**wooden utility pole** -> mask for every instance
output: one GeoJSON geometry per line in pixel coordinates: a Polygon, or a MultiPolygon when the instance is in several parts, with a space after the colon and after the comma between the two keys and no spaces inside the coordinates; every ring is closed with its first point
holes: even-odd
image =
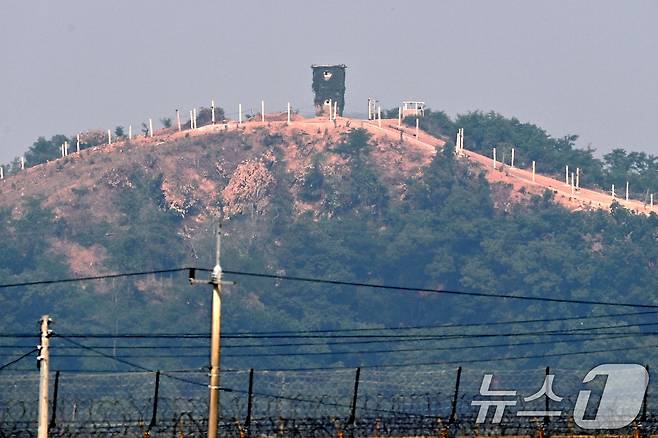
{"type": "Polygon", "coordinates": [[[209,281],[200,280],[196,280],[194,276],[194,270],[190,270],[190,277],[189,279],[191,284],[210,284],[213,288],[212,303],[210,359],[209,388],[208,438],[217,438],[218,434],[220,389],[221,329],[221,286],[224,284],[234,284],[222,280],[222,271],[220,262],[221,250],[221,226],[218,226],[216,234],[216,263],[209,281]]]}
{"type": "Polygon", "coordinates": [[[39,394],[38,405],[38,438],[47,438],[48,434],[48,411],[49,407],[48,403],[49,389],[49,339],[51,331],[48,326],[51,321],[48,315],[43,315],[40,321],[40,340],[38,361],[40,372],[39,394]]]}

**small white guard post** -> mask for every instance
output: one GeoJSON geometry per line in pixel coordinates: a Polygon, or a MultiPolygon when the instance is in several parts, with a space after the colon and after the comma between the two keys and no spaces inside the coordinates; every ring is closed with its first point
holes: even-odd
{"type": "Polygon", "coordinates": [[[536,167],[536,163],[533,159],[532,164],[532,182],[535,182],[536,167]]]}
{"type": "Polygon", "coordinates": [[[129,125],[128,132],[128,136],[129,140],[132,140],[132,125],[129,125]]]}
{"type": "Polygon", "coordinates": [[[79,132],[76,136],[76,152],[80,153],[80,135],[79,132]]]}
{"type": "Polygon", "coordinates": [[[108,134],[108,144],[110,145],[112,144],[111,131],[109,128],[107,132],[108,134]]]}
{"type": "Polygon", "coordinates": [[[493,165],[493,169],[496,169],[496,150],[495,146],[492,150],[493,165]]]}
{"type": "Polygon", "coordinates": [[[180,113],[178,109],[176,109],[176,113],[177,125],[178,131],[180,132],[182,128],[181,125],[180,113]]]}
{"type": "Polygon", "coordinates": [[[401,127],[402,117],[402,107],[398,107],[398,127],[401,127]]]}
{"type": "Polygon", "coordinates": [[[152,139],[154,135],[153,128],[153,123],[151,118],[149,118],[149,134],[152,139]]]}
{"type": "Polygon", "coordinates": [[[261,122],[265,123],[265,104],[263,99],[261,102],[261,122]]]}
{"type": "Polygon", "coordinates": [[[287,104],[287,123],[290,124],[291,122],[291,105],[289,101],[287,104]]]}
{"type": "Polygon", "coordinates": [[[416,118],[415,136],[418,140],[419,136],[419,118],[416,118]]]}
{"type": "Polygon", "coordinates": [[[515,151],[515,148],[512,148],[511,151],[511,167],[514,168],[515,151]]]}
{"type": "Polygon", "coordinates": [[[214,100],[215,99],[211,100],[211,123],[214,125],[216,123],[215,112],[215,104],[214,100]]]}

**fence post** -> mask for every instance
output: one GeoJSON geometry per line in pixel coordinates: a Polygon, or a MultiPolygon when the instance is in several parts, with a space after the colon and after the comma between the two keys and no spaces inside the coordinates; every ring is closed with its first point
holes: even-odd
{"type": "Polygon", "coordinates": [[[452,403],[451,412],[449,420],[449,424],[453,424],[456,416],[456,412],[458,400],[460,382],[461,378],[462,367],[458,367],[455,385],[455,389],[452,403]]]}
{"type": "Polygon", "coordinates": [[[354,386],[353,397],[351,407],[351,411],[350,416],[347,423],[351,426],[354,426],[356,421],[356,410],[358,394],[358,390],[360,378],[360,372],[361,368],[359,366],[356,370],[355,381],[354,386]]]}
{"type": "Polygon", "coordinates": [[[159,396],[160,374],[160,370],[156,371],[156,375],[154,395],[152,413],[152,417],[147,430],[149,433],[156,424],[157,418],[158,402],[159,396]]]}
{"type": "MultiPolygon", "coordinates": [[[[547,394],[545,397],[545,411],[547,414],[544,418],[544,429],[547,430],[550,419],[548,415],[549,409],[549,398],[547,394]]],[[[546,367],[545,372],[545,382],[548,382],[548,376],[550,373],[550,367],[546,367]]],[[[548,390],[548,387],[544,389],[548,390]]]]}
{"type": "Polygon", "coordinates": [[[56,371],[55,378],[53,393],[53,402],[52,406],[51,419],[48,428],[49,430],[55,427],[56,423],[56,417],[58,398],[58,389],[59,385],[60,371],[56,371]]]}
{"type": "Polygon", "coordinates": [[[245,422],[246,436],[249,438],[251,437],[251,428],[252,410],[253,388],[253,378],[254,370],[255,369],[251,368],[249,374],[248,394],[247,407],[247,414],[245,422]]]}

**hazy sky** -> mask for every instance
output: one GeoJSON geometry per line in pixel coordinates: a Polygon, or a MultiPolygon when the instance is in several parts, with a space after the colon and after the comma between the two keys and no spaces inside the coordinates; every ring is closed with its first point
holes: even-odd
{"type": "Polygon", "coordinates": [[[187,111],[195,106],[208,106],[212,97],[231,114],[239,104],[257,109],[264,98],[269,109],[284,109],[289,99],[296,108],[309,109],[312,105],[310,63],[347,63],[346,112],[366,112],[368,96],[378,97],[385,107],[397,107],[402,99],[419,99],[452,115],[474,109],[493,110],[544,126],[552,135],[579,134],[581,147],[590,143],[602,152],[618,146],[658,154],[658,1],[417,1],[196,1],[155,1],[24,0],[0,2],[0,84],[0,162],[5,162],[23,151],[40,135],[73,134],[79,130],[141,124],[149,118],[173,117],[175,108],[187,111]]]}

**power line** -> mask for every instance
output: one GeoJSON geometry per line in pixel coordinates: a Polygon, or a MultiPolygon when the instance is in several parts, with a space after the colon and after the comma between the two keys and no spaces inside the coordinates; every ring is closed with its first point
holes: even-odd
{"type": "MultiPolygon", "coordinates": [[[[415,340],[456,339],[490,337],[507,337],[530,336],[559,335],[569,333],[594,330],[656,326],[658,322],[610,325],[538,331],[495,333],[440,334],[384,334],[380,335],[372,334],[333,334],[323,335],[317,334],[285,335],[223,335],[223,339],[229,340],[246,339],[244,340],[259,339],[369,339],[374,342],[399,341],[408,339],[415,340]]],[[[54,333],[53,337],[108,339],[208,339],[210,335],[201,333],[170,333],[154,334],[136,333],[114,334],[74,334],[62,334],[54,333]]]]}
{"type": "Polygon", "coordinates": [[[1,366],[0,367],[0,371],[16,363],[29,356],[38,351],[38,350],[39,349],[35,348],[34,349],[28,352],[9,362],[1,366]]]}
{"type": "MultiPolygon", "coordinates": [[[[377,289],[401,291],[402,292],[419,292],[452,295],[481,297],[486,298],[498,298],[559,303],[611,306],[620,307],[647,308],[658,308],[658,305],[602,301],[540,297],[536,297],[521,295],[514,295],[498,293],[489,293],[466,291],[461,291],[426,288],[421,288],[370,283],[322,279],[318,278],[259,273],[251,272],[228,270],[223,270],[223,273],[231,275],[301,282],[343,286],[364,287],[377,289]]],[[[212,272],[212,270],[205,268],[196,268],[200,271],[212,272]]]]}
{"type": "Polygon", "coordinates": [[[45,285],[67,283],[90,281],[105,279],[140,276],[152,274],[159,274],[180,272],[189,270],[187,268],[174,268],[172,269],[166,269],[147,271],[122,273],[98,275],[97,276],[79,277],[60,279],[45,280],[22,282],[16,283],[0,284],[0,289],[13,288],[40,285],[45,285]]]}
{"type": "MultiPolygon", "coordinates": [[[[386,364],[368,364],[356,365],[362,368],[397,368],[427,366],[456,365],[502,361],[510,361],[534,359],[539,359],[551,357],[559,357],[596,354],[621,351],[638,350],[653,348],[658,348],[658,345],[650,345],[648,346],[626,347],[584,351],[553,353],[548,353],[520,356],[509,356],[473,359],[467,359],[446,361],[414,362],[386,364]]],[[[294,368],[264,368],[258,369],[258,371],[283,372],[300,372],[330,370],[342,370],[355,368],[357,366],[320,366],[318,367],[294,368]]],[[[143,371],[154,372],[155,371],[137,364],[132,363],[111,355],[101,354],[106,358],[135,367],[143,371]]],[[[166,375],[170,378],[197,385],[206,386],[200,383],[165,374],[160,374],[166,375]]],[[[244,370],[226,369],[222,372],[238,372],[244,370]]],[[[234,391],[228,388],[224,388],[225,391],[234,391]]]]}
{"type": "Polygon", "coordinates": [[[638,312],[621,313],[598,315],[589,315],[569,317],[530,319],[470,323],[456,323],[432,325],[401,326],[348,328],[334,329],[292,330],[267,331],[247,332],[227,332],[226,335],[259,334],[286,334],[323,333],[357,332],[376,331],[390,331],[417,330],[442,328],[488,326],[518,324],[524,324],[567,321],[576,320],[584,320],[610,318],[624,316],[656,315],[658,311],[644,311],[638,312]]]}
{"type": "MultiPolygon", "coordinates": [[[[441,328],[487,326],[517,324],[579,320],[599,319],[626,316],[637,316],[654,314],[658,313],[657,311],[644,311],[642,312],[618,313],[610,314],[569,317],[515,320],[483,322],[479,323],[463,323],[432,325],[403,326],[372,328],[357,328],[304,330],[296,331],[289,330],[254,332],[226,332],[227,335],[260,334],[277,334],[330,333],[374,331],[391,331],[414,330],[441,328]]],[[[207,348],[207,345],[183,346],[173,346],[169,345],[155,346],[132,346],[92,346],[92,348],[109,349],[177,349],[207,348]]],[[[0,338],[4,337],[10,338],[37,337],[33,334],[0,334],[0,338]]],[[[0,349],[18,349],[31,348],[33,345],[0,345],[0,349]]],[[[54,347],[64,349],[80,347],[54,347]]],[[[198,335],[188,335],[185,336],[192,336],[196,339],[198,335]]],[[[263,345],[253,345],[253,347],[260,347],[263,345]]],[[[277,344],[271,344],[270,345],[277,346],[277,344]]],[[[242,347],[240,346],[230,346],[233,347],[242,347]]],[[[290,346],[286,344],[283,346],[290,346]]]]}
{"type": "MultiPolygon", "coordinates": [[[[153,373],[157,371],[140,365],[133,362],[129,361],[109,355],[101,351],[86,346],[73,340],[62,336],[58,336],[66,341],[72,344],[81,348],[98,354],[106,358],[111,359],[117,362],[145,371],[153,373]]],[[[202,386],[206,386],[204,384],[175,376],[165,373],[161,372],[161,374],[174,380],[177,380],[185,383],[197,385],[202,386]]]]}
{"type": "MultiPolygon", "coordinates": [[[[501,361],[509,361],[555,357],[596,354],[620,351],[636,350],[652,348],[658,348],[658,344],[648,346],[629,347],[613,348],[609,348],[598,350],[558,353],[551,353],[521,356],[498,357],[477,359],[430,362],[407,363],[389,364],[356,365],[361,368],[397,368],[427,366],[453,365],[501,361]]],[[[330,367],[288,368],[270,368],[260,369],[257,371],[294,371],[298,372],[305,371],[330,370],[349,369],[355,367],[330,367]]]]}
{"type": "MultiPolygon", "coordinates": [[[[491,293],[424,288],[348,281],[332,280],[308,277],[282,275],[230,270],[223,270],[225,274],[250,277],[311,283],[358,287],[363,287],[404,292],[418,292],[475,297],[510,299],[532,301],[577,304],[658,309],[658,305],[649,304],[601,301],[542,297],[535,297],[524,295],[514,295],[498,293],[491,293]]],[[[153,274],[171,273],[196,270],[208,272],[213,271],[206,268],[173,268],[160,270],[111,274],[63,279],[45,280],[5,284],[0,284],[0,289],[30,286],[89,281],[113,278],[129,277],[153,274]]]]}
{"type": "MultiPolygon", "coordinates": [[[[434,347],[391,349],[369,350],[341,351],[315,352],[295,352],[273,353],[238,353],[225,356],[226,360],[236,357],[278,357],[301,356],[322,356],[345,355],[380,354],[407,352],[459,351],[463,350],[489,348],[526,346],[548,344],[571,343],[597,341],[606,341],[634,337],[635,333],[627,335],[611,336],[602,338],[592,337],[588,337],[576,339],[538,341],[515,343],[482,344],[469,346],[447,347],[434,347]]],[[[114,356],[122,359],[137,358],[151,359],[158,358],[207,358],[209,354],[172,354],[157,354],[153,355],[141,354],[134,354],[114,356]]],[[[97,355],[87,355],[68,353],[62,354],[51,354],[51,357],[69,358],[92,357],[102,357],[97,355]]],[[[114,347],[103,347],[102,348],[109,349],[114,347]]]]}

